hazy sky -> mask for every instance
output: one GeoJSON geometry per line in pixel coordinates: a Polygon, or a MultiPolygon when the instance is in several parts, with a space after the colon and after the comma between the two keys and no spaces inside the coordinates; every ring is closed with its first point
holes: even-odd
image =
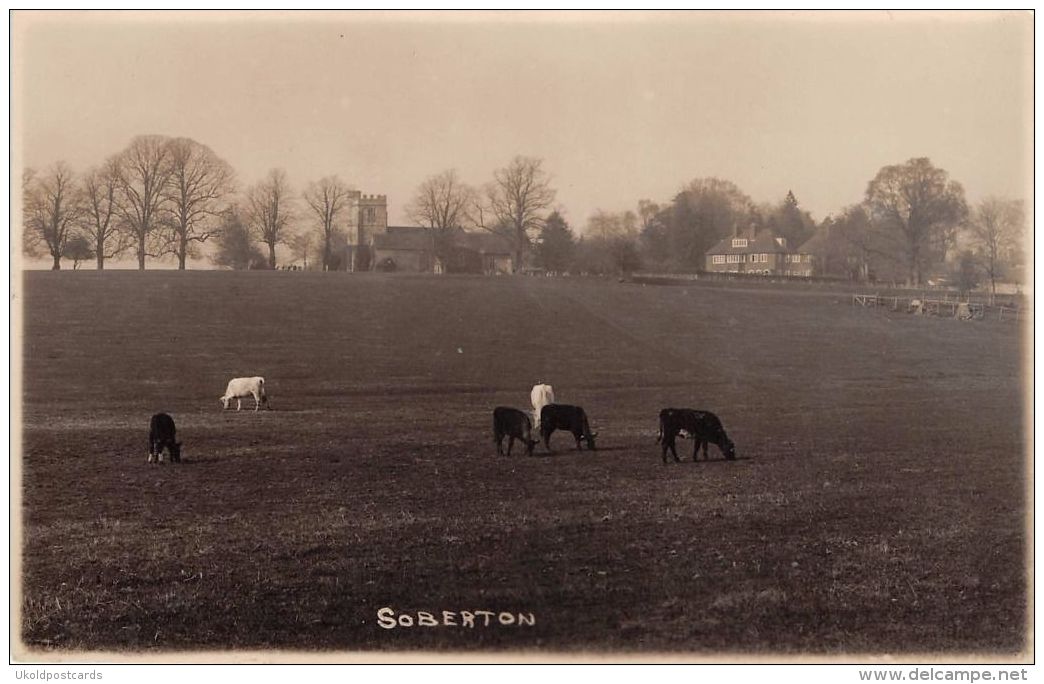
{"type": "Polygon", "coordinates": [[[553,176],[559,205],[578,229],[593,211],[633,209],[640,198],[665,201],[692,178],[714,175],[731,180],[758,202],[780,200],[790,188],[817,220],[861,199],[867,183],[881,166],[925,155],[964,185],[970,201],[992,194],[1025,197],[1031,167],[1032,15],[1022,14],[759,14],[474,15],[470,14],[51,14],[13,16],[13,145],[26,164],[43,167],[62,158],[81,171],[123,148],[138,133],[188,136],[208,145],[235,167],[242,185],[257,181],[270,167],[284,167],[294,187],[333,173],[364,192],[388,194],[391,223],[405,223],[404,206],[424,178],[451,167],[468,183],[483,184],[516,154],[540,157],[553,176]]]}

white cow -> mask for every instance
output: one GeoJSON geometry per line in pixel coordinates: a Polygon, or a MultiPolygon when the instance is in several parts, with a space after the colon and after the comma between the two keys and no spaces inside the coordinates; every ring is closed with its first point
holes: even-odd
{"type": "Polygon", "coordinates": [[[531,401],[534,409],[533,430],[539,431],[541,409],[546,405],[555,403],[553,388],[547,384],[538,383],[531,389],[531,401]]]}
{"type": "Polygon", "coordinates": [[[259,376],[236,378],[229,381],[225,393],[220,399],[224,409],[229,409],[229,402],[234,398],[237,402],[237,411],[241,409],[241,399],[247,397],[254,397],[256,412],[263,403],[270,409],[265,390],[264,378],[259,376]]]}

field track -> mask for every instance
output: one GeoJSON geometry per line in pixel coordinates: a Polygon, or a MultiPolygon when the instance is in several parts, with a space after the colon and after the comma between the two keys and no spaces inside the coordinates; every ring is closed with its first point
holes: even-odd
{"type": "Polygon", "coordinates": [[[361,275],[281,272],[114,272],[28,272],[25,283],[22,638],[32,647],[54,649],[476,649],[791,654],[1014,652],[1026,649],[1025,487],[1019,330],[1009,324],[944,320],[852,308],[845,294],[758,292],[721,288],[641,286],[604,280],[361,275]],[[495,457],[490,414],[496,404],[528,408],[529,389],[537,380],[552,383],[559,401],[583,405],[598,433],[599,452],[572,452],[569,435],[555,434],[552,455],[495,457]],[[657,410],[668,405],[715,410],[734,439],[740,459],[662,464],[655,439],[657,410]],[[382,606],[398,612],[484,610],[534,613],[535,626],[379,628],[375,617],[382,606]],[[173,414],[185,449],[179,466],[145,464],[148,417],[161,409],[173,414]],[[218,398],[233,375],[265,375],[274,411],[221,411],[218,398]]]}

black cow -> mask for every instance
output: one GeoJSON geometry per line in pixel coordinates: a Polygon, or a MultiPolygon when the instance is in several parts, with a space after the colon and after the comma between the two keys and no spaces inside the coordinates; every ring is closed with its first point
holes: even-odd
{"type": "Polygon", "coordinates": [[[596,450],[594,438],[598,433],[591,432],[586,412],[580,407],[571,405],[553,403],[542,406],[540,414],[540,432],[546,448],[550,451],[549,441],[551,434],[557,429],[570,431],[576,441],[577,450],[581,450],[581,439],[585,440],[589,450],[596,450]]]}
{"type": "Polygon", "coordinates": [[[171,463],[177,463],[181,461],[180,447],[181,443],[176,441],[175,436],[176,429],[173,419],[167,413],[158,413],[151,417],[149,433],[148,458],[149,463],[156,461],[163,462],[163,450],[168,449],[171,463]]]}
{"type": "Polygon", "coordinates": [[[667,463],[667,450],[671,451],[675,461],[679,461],[675,445],[675,437],[682,431],[686,432],[694,442],[693,461],[697,460],[698,452],[702,444],[705,461],[708,457],[708,444],[712,443],[718,446],[727,460],[736,459],[734,444],[727,435],[718,417],[711,412],[688,409],[667,408],[660,411],[659,435],[657,441],[661,443],[663,462],[667,463]]]}
{"type": "Polygon", "coordinates": [[[500,406],[495,408],[493,412],[494,432],[494,438],[497,448],[498,455],[504,455],[502,440],[508,436],[508,444],[507,453],[509,456],[514,442],[517,438],[526,446],[528,455],[532,456],[534,447],[537,443],[532,437],[532,426],[529,416],[522,411],[513,408],[500,406]]]}

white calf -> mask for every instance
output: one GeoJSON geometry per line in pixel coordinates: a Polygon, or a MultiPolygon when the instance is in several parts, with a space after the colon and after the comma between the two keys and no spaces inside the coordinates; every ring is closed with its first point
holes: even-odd
{"type": "Polygon", "coordinates": [[[539,431],[541,409],[546,405],[555,403],[553,388],[547,384],[536,384],[531,391],[531,400],[533,407],[533,431],[539,431]]]}
{"type": "Polygon", "coordinates": [[[265,391],[264,378],[259,376],[252,377],[236,378],[229,381],[225,393],[220,399],[224,409],[229,409],[229,402],[234,398],[237,402],[237,411],[241,409],[241,399],[247,397],[253,397],[255,401],[255,411],[259,410],[260,404],[265,404],[266,408],[270,408],[265,391]]]}

